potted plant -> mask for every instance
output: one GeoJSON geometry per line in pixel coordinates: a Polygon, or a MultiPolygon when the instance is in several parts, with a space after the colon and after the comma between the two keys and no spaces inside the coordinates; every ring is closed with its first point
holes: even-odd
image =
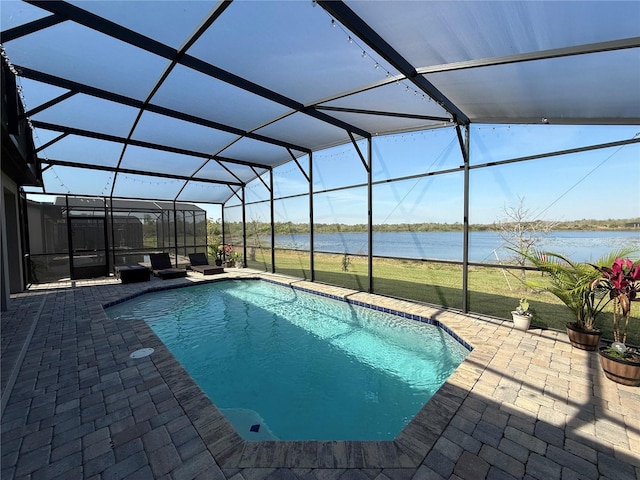
{"type": "MultiPolygon", "coordinates": [[[[224,264],[227,267],[233,267],[234,265],[233,257],[234,253],[233,249],[233,245],[227,244],[220,245],[218,250],[218,254],[220,261],[220,265],[224,264]]],[[[218,261],[216,259],[216,265],[218,265],[218,261]]]]}
{"type": "Polygon", "coordinates": [[[632,302],[640,300],[638,293],[640,289],[640,261],[634,262],[627,258],[617,257],[610,267],[606,266],[594,266],[603,276],[593,282],[592,289],[603,289],[608,292],[608,298],[613,304],[613,333],[614,341],[610,346],[602,347],[599,351],[601,365],[607,378],[621,384],[633,386],[640,386],[640,349],[627,346],[626,343],[631,311],[632,302]]]}
{"type": "Polygon", "coordinates": [[[212,244],[214,245],[209,245],[208,250],[209,256],[211,256],[216,257],[214,261],[216,266],[221,266],[222,264],[222,260],[221,256],[220,245],[216,244],[212,244]]]}
{"type": "MultiPolygon", "coordinates": [[[[596,326],[596,318],[605,307],[608,302],[603,291],[592,287],[592,283],[600,276],[600,272],[591,264],[575,262],[561,254],[549,252],[524,252],[520,253],[546,275],[546,279],[541,282],[526,282],[531,287],[548,291],[564,303],[574,315],[575,321],[566,323],[566,331],[571,344],[577,348],[585,350],[595,350],[599,344],[602,333],[596,326]]],[[[606,260],[602,259],[598,263],[606,260]]]]}
{"type": "Polygon", "coordinates": [[[236,251],[232,251],[230,254],[229,259],[230,266],[237,268],[240,268],[240,255],[236,251]]]}
{"type": "Polygon", "coordinates": [[[529,309],[529,304],[526,299],[522,298],[514,311],[511,311],[514,328],[516,329],[525,331],[529,329],[530,323],[533,316],[529,309]]]}

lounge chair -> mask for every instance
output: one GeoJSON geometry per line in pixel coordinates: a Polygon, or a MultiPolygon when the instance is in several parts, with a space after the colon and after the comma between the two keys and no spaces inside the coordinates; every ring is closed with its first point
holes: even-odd
{"type": "Polygon", "coordinates": [[[200,273],[204,275],[211,275],[225,272],[222,266],[209,265],[207,257],[204,253],[191,253],[188,254],[191,264],[190,269],[196,272],[200,273]]]}
{"type": "Polygon", "coordinates": [[[155,254],[150,254],[151,267],[154,275],[163,279],[167,279],[178,278],[187,276],[187,272],[185,269],[173,268],[171,262],[170,258],[168,253],[159,253],[155,254]]]}

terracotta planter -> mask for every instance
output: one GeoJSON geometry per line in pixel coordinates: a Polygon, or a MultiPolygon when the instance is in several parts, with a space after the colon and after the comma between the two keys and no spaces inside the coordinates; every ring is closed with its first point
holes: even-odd
{"type": "Polygon", "coordinates": [[[569,338],[571,345],[579,349],[590,351],[594,351],[598,347],[602,333],[598,331],[586,331],[577,329],[573,323],[566,323],[566,332],[569,338]]]}
{"type": "Polygon", "coordinates": [[[640,362],[616,358],[609,355],[604,351],[608,347],[603,347],[599,349],[600,362],[603,370],[607,378],[617,383],[624,385],[638,387],[640,386],[640,362]]]}

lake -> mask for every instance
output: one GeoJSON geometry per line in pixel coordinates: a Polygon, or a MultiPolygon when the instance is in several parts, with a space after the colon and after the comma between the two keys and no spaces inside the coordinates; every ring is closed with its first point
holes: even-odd
{"type": "MultiPolygon", "coordinates": [[[[373,236],[373,256],[450,260],[462,260],[463,239],[462,232],[375,232],[373,236]]],[[[553,231],[538,243],[536,248],[566,255],[575,261],[586,262],[594,262],[604,255],[618,248],[627,247],[640,251],[640,231],[553,231]]],[[[508,259],[514,253],[503,248],[503,241],[496,232],[478,232],[474,231],[469,233],[469,261],[491,263],[508,259]]],[[[316,233],[315,238],[315,250],[319,252],[367,255],[367,233],[316,233]]],[[[309,250],[309,235],[280,235],[275,238],[276,248],[309,250]]]]}

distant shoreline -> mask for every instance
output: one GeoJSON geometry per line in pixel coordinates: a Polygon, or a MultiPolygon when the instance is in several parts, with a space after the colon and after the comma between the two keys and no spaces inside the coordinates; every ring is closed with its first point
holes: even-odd
{"type": "MultiPolygon", "coordinates": [[[[522,222],[524,229],[540,231],[543,226],[552,225],[551,231],[640,231],[640,217],[638,218],[598,220],[588,219],[560,222],[555,221],[537,222],[522,222]]],[[[417,223],[373,224],[373,232],[454,232],[463,230],[463,223],[436,223],[425,222],[417,223]]],[[[368,226],[364,224],[316,223],[313,228],[315,233],[359,233],[368,231],[368,226]]],[[[309,225],[305,223],[275,222],[275,234],[289,234],[304,233],[309,231],[309,225]]],[[[469,231],[496,231],[498,225],[506,225],[506,222],[497,222],[493,224],[469,224],[469,231]]],[[[258,231],[264,231],[269,225],[261,222],[257,222],[251,226],[258,231]]]]}
{"type": "MultiPolygon", "coordinates": [[[[463,260],[464,240],[462,231],[396,232],[387,231],[381,232],[375,231],[371,244],[367,232],[356,232],[316,233],[313,238],[314,250],[322,253],[351,254],[367,254],[370,245],[374,256],[400,258],[454,260],[463,260]]],[[[536,248],[546,251],[556,252],[578,261],[594,261],[611,252],[623,247],[640,252],[640,237],[635,230],[591,230],[589,231],[555,231],[547,233],[536,241],[536,248]]],[[[498,231],[470,231],[467,254],[469,260],[480,262],[505,260],[513,256],[498,231]]],[[[275,247],[305,251],[310,250],[312,239],[308,233],[283,234],[275,236],[275,247]]],[[[265,243],[269,243],[269,236],[265,235],[263,239],[265,243]]]]}

